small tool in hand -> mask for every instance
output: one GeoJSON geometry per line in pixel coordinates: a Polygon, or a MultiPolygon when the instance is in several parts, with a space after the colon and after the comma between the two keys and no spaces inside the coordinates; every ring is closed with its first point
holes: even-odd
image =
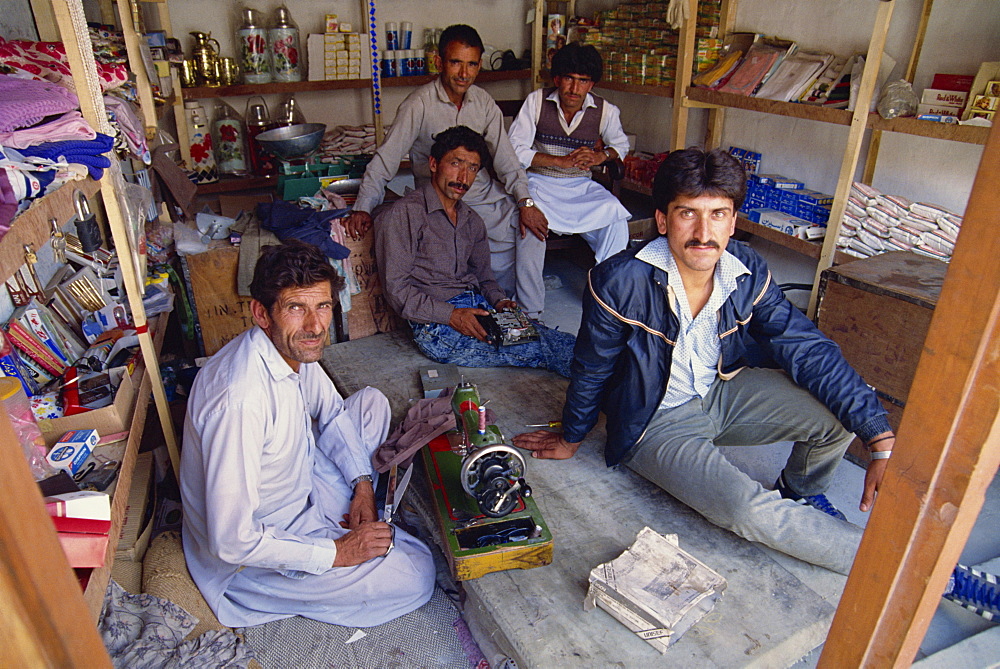
{"type": "Polygon", "coordinates": [[[413,469],[413,464],[408,468],[400,479],[398,475],[398,466],[394,464],[390,469],[386,493],[386,499],[383,517],[383,521],[390,525],[392,532],[392,538],[389,547],[386,552],[386,556],[394,548],[395,522],[394,516],[398,513],[400,502],[408,486],[413,469]]]}
{"type": "Polygon", "coordinates": [[[526,424],[525,427],[546,428],[562,428],[562,421],[552,421],[547,423],[541,424],[526,424]]]}

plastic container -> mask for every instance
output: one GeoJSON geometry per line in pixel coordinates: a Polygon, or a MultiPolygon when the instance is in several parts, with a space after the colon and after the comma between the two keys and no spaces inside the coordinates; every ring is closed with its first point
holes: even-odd
{"type": "Polygon", "coordinates": [[[57,473],[46,461],[46,452],[45,441],[37,425],[27,396],[19,380],[12,377],[0,377],[0,397],[15,433],[21,445],[35,480],[40,480],[57,473]]]}

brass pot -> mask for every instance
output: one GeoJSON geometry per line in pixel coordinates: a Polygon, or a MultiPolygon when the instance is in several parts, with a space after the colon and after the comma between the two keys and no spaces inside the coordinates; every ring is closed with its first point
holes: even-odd
{"type": "Polygon", "coordinates": [[[210,34],[197,31],[193,31],[189,34],[194,38],[195,42],[192,52],[193,58],[196,64],[197,76],[200,85],[215,87],[219,86],[218,65],[218,57],[219,44],[210,34]]]}

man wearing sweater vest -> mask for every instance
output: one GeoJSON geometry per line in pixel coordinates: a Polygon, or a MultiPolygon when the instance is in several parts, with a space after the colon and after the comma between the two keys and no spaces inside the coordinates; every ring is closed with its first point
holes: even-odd
{"type": "Polygon", "coordinates": [[[545,215],[553,232],[580,234],[592,248],[599,263],[627,246],[629,212],[607,189],[591,179],[591,168],[624,156],[628,150],[628,141],[621,124],[619,108],[590,92],[602,75],[602,59],[594,47],[571,43],[556,52],[552,61],[552,74],[555,87],[533,91],[527,97],[510,129],[510,139],[521,165],[527,169],[529,186],[533,200],[545,215]]]}

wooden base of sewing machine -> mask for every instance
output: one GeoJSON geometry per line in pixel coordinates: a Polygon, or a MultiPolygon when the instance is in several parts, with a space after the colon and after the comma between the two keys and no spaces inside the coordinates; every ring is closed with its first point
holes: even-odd
{"type": "Polygon", "coordinates": [[[462,458],[452,451],[452,443],[458,443],[458,433],[449,433],[435,438],[422,452],[430,489],[434,500],[433,508],[438,520],[442,548],[450,566],[453,577],[459,581],[474,579],[489,573],[511,569],[527,569],[551,564],[553,556],[553,543],[552,536],[533,498],[529,497],[509,514],[501,518],[492,518],[481,515],[475,500],[463,490],[460,477],[462,458]],[[498,533],[528,531],[531,535],[526,540],[476,547],[482,536],[504,536],[498,533]]]}

